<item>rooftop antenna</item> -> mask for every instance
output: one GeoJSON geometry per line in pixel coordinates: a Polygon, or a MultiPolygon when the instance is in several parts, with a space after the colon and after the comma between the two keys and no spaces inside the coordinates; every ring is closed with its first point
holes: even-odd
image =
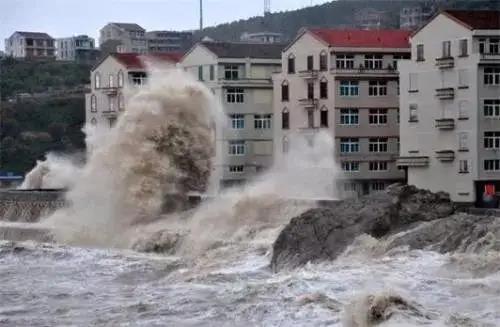
{"type": "Polygon", "coordinates": [[[200,31],[204,30],[203,29],[203,0],[198,1],[200,2],[199,6],[200,12],[200,31]]]}
{"type": "Polygon", "coordinates": [[[264,0],[264,16],[265,16],[269,14],[270,14],[271,10],[271,0],[264,0]]]}

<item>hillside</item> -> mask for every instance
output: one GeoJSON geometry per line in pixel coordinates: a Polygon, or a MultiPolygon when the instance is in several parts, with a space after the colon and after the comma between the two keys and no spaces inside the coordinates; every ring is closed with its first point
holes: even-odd
{"type": "MultiPolygon", "coordinates": [[[[387,20],[382,28],[399,28],[399,13],[401,8],[408,6],[428,6],[436,1],[408,0],[399,1],[389,0],[339,0],[312,7],[291,11],[274,13],[264,16],[253,17],[245,20],[241,20],[212,27],[205,28],[202,33],[196,33],[194,37],[199,38],[207,36],[216,40],[238,41],[243,32],[259,32],[270,31],[283,33],[286,39],[293,39],[299,30],[303,27],[355,27],[355,12],[361,8],[372,8],[383,11],[387,11],[387,20]]],[[[437,2],[438,7],[442,9],[491,9],[500,10],[499,0],[446,0],[437,2]]]]}

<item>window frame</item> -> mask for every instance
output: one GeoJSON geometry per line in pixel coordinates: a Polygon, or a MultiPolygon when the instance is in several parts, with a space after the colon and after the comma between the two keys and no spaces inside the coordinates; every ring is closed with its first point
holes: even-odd
{"type": "Polygon", "coordinates": [[[484,77],[483,81],[484,85],[488,85],[495,86],[500,85],[500,67],[485,67],[483,73],[484,77]]]}
{"type": "Polygon", "coordinates": [[[418,104],[414,103],[410,103],[412,104],[409,104],[409,120],[407,120],[411,123],[415,123],[419,121],[418,116],[418,104]]]}
{"type": "Polygon", "coordinates": [[[289,85],[288,81],[284,81],[281,85],[281,101],[284,102],[288,102],[290,101],[289,90],[289,85]]]}
{"type": "Polygon", "coordinates": [[[351,54],[336,54],[336,69],[354,69],[354,64],[355,56],[351,54]]]}
{"type": "Polygon", "coordinates": [[[295,60],[295,56],[292,54],[290,54],[287,59],[287,70],[288,74],[294,74],[296,73],[295,60]]]}
{"type": "Polygon", "coordinates": [[[226,103],[233,103],[233,104],[237,103],[242,104],[240,103],[245,103],[245,93],[244,88],[236,87],[230,87],[226,89],[226,103]]]}
{"type": "Polygon", "coordinates": [[[327,109],[324,105],[320,110],[320,128],[328,128],[329,126],[329,118],[328,107],[327,109]]]}
{"type": "Polygon", "coordinates": [[[483,160],[483,168],[485,172],[500,172],[500,159],[487,159],[483,160]]]}
{"type": "Polygon", "coordinates": [[[286,108],[285,107],[282,111],[282,121],[281,119],[282,125],[282,130],[289,130],[290,128],[290,113],[288,109],[286,108]]]}
{"type": "Polygon", "coordinates": [[[235,64],[225,64],[224,67],[224,80],[229,81],[239,80],[240,79],[239,74],[240,76],[240,69],[239,65],[235,64]]]}
{"type": "Polygon", "coordinates": [[[118,73],[117,79],[118,81],[117,80],[118,84],[118,87],[122,88],[124,85],[124,74],[122,70],[121,69],[118,73]]]}
{"type": "Polygon", "coordinates": [[[341,80],[339,84],[339,95],[343,97],[358,97],[359,95],[359,81],[347,80],[341,80]]]}
{"type": "Polygon", "coordinates": [[[417,44],[416,47],[416,61],[418,62],[425,61],[425,51],[424,44],[417,44]]]}
{"type": "Polygon", "coordinates": [[[355,138],[349,137],[351,138],[341,138],[340,141],[340,153],[342,154],[355,153],[359,153],[360,151],[360,140],[359,138],[355,138]]]}
{"type": "Polygon", "coordinates": [[[230,125],[232,130],[240,130],[245,129],[245,115],[243,114],[229,114],[230,125]]]}
{"type": "Polygon", "coordinates": [[[306,61],[307,61],[306,64],[307,69],[305,69],[309,72],[313,71],[314,69],[314,56],[312,55],[308,55],[306,61]]]}
{"type": "Polygon", "coordinates": [[[488,150],[492,150],[495,151],[500,149],[500,131],[485,131],[483,134],[483,143],[484,149],[488,150]]]}
{"type": "Polygon", "coordinates": [[[496,99],[483,99],[483,115],[485,118],[492,119],[500,119],[500,98],[496,99]],[[487,110],[491,112],[491,114],[487,114],[487,110]]]}
{"type": "Polygon", "coordinates": [[[384,137],[378,137],[376,138],[369,138],[369,152],[372,153],[388,153],[389,143],[389,142],[388,138],[384,137]]]}
{"type": "Polygon", "coordinates": [[[374,172],[387,172],[389,169],[388,161],[370,161],[369,164],[369,171],[374,172]]]}
{"type": "Polygon", "coordinates": [[[468,39],[460,39],[459,42],[459,57],[466,57],[469,55],[468,46],[468,39]]]}
{"type": "Polygon", "coordinates": [[[387,96],[388,90],[388,82],[386,81],[369,81],[369,93],[368,95],[372,97],[376,97],[387,96]]]}
{"type": "Polygon", "coordinates": [[[243,140],[230,140],[228,143],[229,146],[228,153],[231,156],[242,156],[246,155],[246,142],[243,140]]]}
{"type": "Polygon", "coordinates": [[[91,97],[91,103],[90,108],[92,113],[96,113],[97,111],[97,98],[95,94],[92,94],[91,97]]]}
{"type": "Polygon", "coordinates": [[[382,70],[383,68],[383,55],[381,54],[369,54],[364,56],[364,64],[363,68],[369,70],[382,70]]]}
{"type": "Polygon", "coordinates": [[[96,89],[100,89],[101,87],[101,77],[99,72],[96,72],[94,75],[94,85],[96,89]]]}
{"type": "Polygon", "coordinates": [[[254,129],[259,130],[273,129],[272,128],[272,114],[254,114],[254,129]]]}
{"type": "Polygon", "coordinates": [[[360,162],[358,161],[342,161],[341,164],[342,171],[352,173],[356,172],[360,172],[360,162]]]}
{"type": "Polygon", "coordinates": [[[324,79],[320,80],[320,99],[328,99],[328,80],[324,79]]]}
{"type": "Polygon", "coordinates": [[[341,108],[340,111],[340,125],[345,126],[359,126],[359,109],[353,108],[341,108]]]}
{"type": "Polygon", "coordinates": [[[450,58],[451,56],[451,41],[447,40],[448,41],[442,41],[442,58],[450,58]]]}
{"type": "Polygon", "coordinates": [[[388,124],[388,109],[382,108],[372,108],[374,109],[369,109],[369,125],[384,126],[388,124]]]}
{"type": "Polygon", "coordinates": [[[229,168],[228,169],[229,173],[241,174],[244,173],[244,165],[231,165],[227,167],[229,168]]]}
{"type": "Polygon", "coordinates": [[[328,71],[328,56],[327,52],[323,50],[320,54],[319,57],[319,70],[322,71],[328,71]]]}

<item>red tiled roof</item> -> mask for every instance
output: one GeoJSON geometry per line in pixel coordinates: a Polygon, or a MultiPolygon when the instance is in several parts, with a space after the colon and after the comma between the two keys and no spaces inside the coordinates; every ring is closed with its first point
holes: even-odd
{"type": "Polygon", "coordinates": [[[457,20],[464,25],[469,28],[473,30],[496,29],[500,29],[500,11],[486,10],[447,10],[442,12],[453,19],[457,20]]]}
{"type": "Polygon", "coordinates": [[[126,53],[116,53],[111,55],[128,68],[144,69],[145,67],[144,63],[147,61],[158,62],[178,63],[184,54],[180,53],[158,53],[148,54],[126,53]]]}
{"type": "Polygon", "coordinates": [[[411,32],[400,30],[346,30],[324,29],[311,29],[310,32],[322,39],[331,46],[340,47],[353,47],[376,48],[410,48],[409,39],[411,32]]]}

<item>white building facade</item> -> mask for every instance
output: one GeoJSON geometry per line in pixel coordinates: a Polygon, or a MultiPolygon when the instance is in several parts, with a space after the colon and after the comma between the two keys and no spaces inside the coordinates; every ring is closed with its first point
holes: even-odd
{"type": "Polygon", "coordinates": [[[488,11],[445,11],[434,17],[429,23],[419,30],[411,37],[412,53],[412,60],[400,63],[401,121],[401,157],[398,164],[408,170],[408,183],[433,191],[444,191],[450,194],[452,200],[461,203],[475,203],[480,206],[489,206],[498,207],[498,200],[500,185],[500,12],[488,11]]]}

